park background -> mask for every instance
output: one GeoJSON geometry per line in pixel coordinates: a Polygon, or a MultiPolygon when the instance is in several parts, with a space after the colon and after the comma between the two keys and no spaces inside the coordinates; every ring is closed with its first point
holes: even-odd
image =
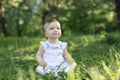
{"type": "Polygon", "coordinates": [[[42,26],[45,20],[52,18],[55,18],[59,20],[61,24],[63,32],[61,33],[63,34],[60,40],[68,42],[68,50],[70,54],[74,58],[78,65],[76,69],[73,73],[73,71],[69,74],[60,73],[64,80],[119,80],[120,78],[120,22],[120,1],[118,0],[63,0],[0,0],[0,80],[59,80],[54,78],[52,74],[48,74],[47,76],[42,76],[38,75],[35,71],[36,66],[38,65],[36,61],[35,55],[39,47],[39,43],[41,40],[45,40],[44,36],[43,35],[42,26]]]}

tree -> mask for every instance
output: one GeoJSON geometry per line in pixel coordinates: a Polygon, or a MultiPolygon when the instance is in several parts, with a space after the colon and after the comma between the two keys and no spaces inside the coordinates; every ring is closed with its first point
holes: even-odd
{"type": "Polygon", "coordinates": [[[118,21],[119,30],[120,32],[120,0],[115,0],[115,9],[118,21]]]}
{"type": "MultiPolygon", "coordinates": [[[[60,22],[62,26],[63,32],[67,34],[70,33],[99,33],[102,31],[113,31],[118,30],[116,26],[117,26],[117,22],[115,13],[119,16],[120,12],[119,11],[117,6],[116,9],[116,12],[114,11],[115,9],[115,4],[112,3],[115,1],[115,0],[75,0],[77,1],[71,0],[31,0],[3,0],[5,9],[5,19],[3,18],[1,19],[4,19],[2,23],[6,24],[5,20],[8,20],[7,24],[10,27],[5,29],[7,30],[3,32],[5,32],[8,31],[10,35],[16,35],[20,36],[25,35],[40,35],[42,32],[42,25],[46,19],[53,18],[57,18],[60,22]]],[[[118,2],[116,3],[118,7],[119,5],[118,2]]],[[[120,18],[118,16],[118,21],[119,19],[120,18]]],[[[118,0],[116,0],[117,2],[118,0]]],[[[2,12],[3,14],[3,11],[2,12]]]]}
{"type": "Polygon", "coordinates": [[[2,31],[4,35],[4,36],[8,36],[8,34],[7,27],[8,27],[6,22],[6,18],[3,11],[3,7],[2,0],[0,0],[0,22],[2,27],[2,31]]]}

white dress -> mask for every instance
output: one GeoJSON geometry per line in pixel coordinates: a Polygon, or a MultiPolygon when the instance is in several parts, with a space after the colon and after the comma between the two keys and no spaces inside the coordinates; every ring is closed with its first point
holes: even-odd
{"type": "MultiPolygon", "coordinates": [[[[44,48],[43,59],[47,64],[48,65],[44,68],[43,66],[38,66],[36,69],[38,73],[43,74],[48,73],[52,71],[53,72],[68,72],[70,68],[68,62],[64,59],[63,54],[64,49],[66,48],[67,44],[66,42],[61,42],[60,40],[58,45],[51,44],[47,41],[43,41],[45,42],[40,42],[40,43],[44,48]]],[[[74,65],[74,69],[76,65],[76,64],[75,62],[74,65]]]]}

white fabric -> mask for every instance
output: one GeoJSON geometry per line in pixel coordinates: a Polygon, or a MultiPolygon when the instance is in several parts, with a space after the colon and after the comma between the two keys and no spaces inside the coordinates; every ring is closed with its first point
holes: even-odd
{"type": "Polygon", "coordinates": [[[45,68],[42,66],[38,66],[36,69],[36,70],[38,73],[43,75],[50,72],[55,72],[53,73],[62,72],[66,72],[66,73],[70,71],[72,68],[72,70],[75,69],[76,65],[76,63],[74,63],[71,65],[70,65],[66,62],[65,62],[61,65],[60,66],[60,67],[53,68],[51,67],[45,67],[45,68]]]}
{"type": "MultiPolygon", "coordinates": [[[[66,60],[64,59],[63,54],[63,50],[66,48],[67,44],[66,42],[61,42],[60,40],[58,45],[55,45],[51,44],[47,41],[43,42],[40,42],[40,44],[44,46],[44,50],[45,50],[43,54],[43,59],[46,63],[47,61],[47,65],[44,69],[43,66],[38,66],[36,69],[38,73],[43,74],[48,73],[52,71],[53,72],[68,72],[70,70],[70,66],[66,60]]],[[[72,65],[73,67],[72,68],[74,69],[76,65],[76,63],[73,63],[72,65]]]]}

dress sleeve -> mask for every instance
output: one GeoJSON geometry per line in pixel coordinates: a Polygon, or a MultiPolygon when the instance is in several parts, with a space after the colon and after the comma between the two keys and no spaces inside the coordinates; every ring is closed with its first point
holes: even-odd
{"type": "Polygon", "coordinates": [[[62,46],[64,50],[67,46],[67,42],[63,42],[62,45],[62,46]]]}
{"type": "Polygon", "coordinates": [[[40,45],[45,46],[45,42],[41,41],[40,44],[40,45]]]}

